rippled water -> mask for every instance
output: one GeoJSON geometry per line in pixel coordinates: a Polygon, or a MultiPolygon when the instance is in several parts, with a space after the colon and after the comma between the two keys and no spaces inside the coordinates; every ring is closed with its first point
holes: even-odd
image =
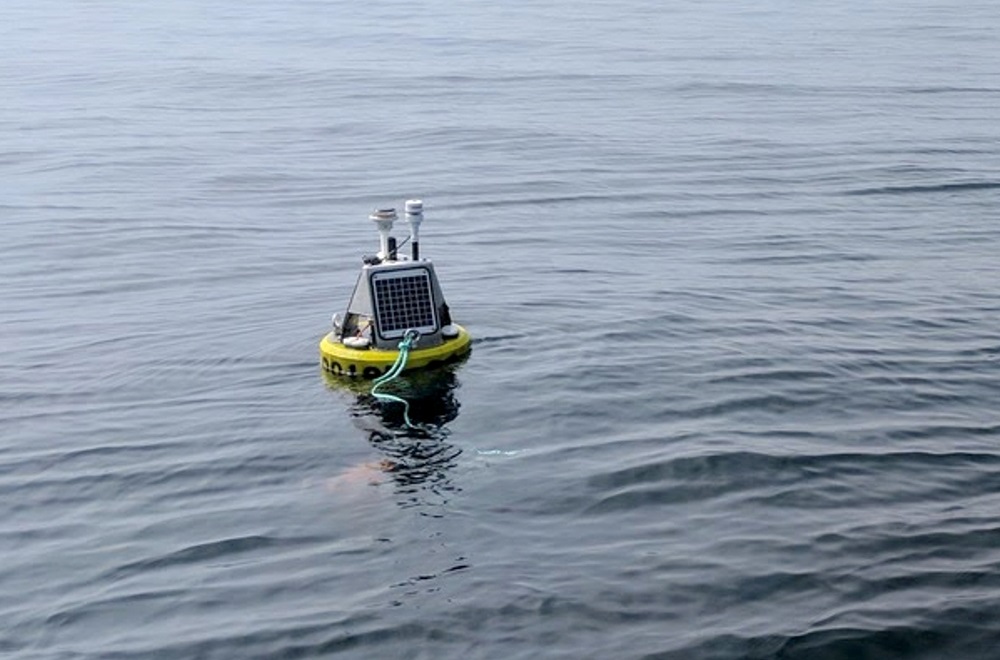
{"type": "Polygon", "coordinates": [[[0,652],[11,658],[299,658],[324,656],[434,658],[993,658],[1000,647],[1000,224],[1000,10],[990,2],[798,3],[655,2],[531,3],[192,1],[149,3],[10,0],[0,10],[0,316],[0,652]],[[422,432],[402,427],[398,411],[320,374],[316,343],[351,292],[361,254],[376,249],[368,209],[419,195],[428,205],[421,252],[434,259],[455,317],[477,337],[468,361],[406,383],[422,432]]]}

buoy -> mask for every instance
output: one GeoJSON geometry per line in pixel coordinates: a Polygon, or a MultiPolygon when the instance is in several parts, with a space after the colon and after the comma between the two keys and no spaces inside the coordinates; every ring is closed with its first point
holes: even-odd
{"type": "Polygon", "coordinates": [[[471,336],[467,330],[453,321],[431,261],[419,255],[419,227],[423,220],[423,201],[410,199],[404,203],[406,221],[409,226],[410,257],[399,254],[398,245],[391,232],[398,217],[394,208],[375,209],[369,217],[379,231],[379,251],[377,256],[363,256],[361,271],[345,313],[333,316],[333,330],[323,337],[319,345],[322,368],[334,375],[375,379],[387,374],[443,364],[464,356],[471,349],[471,336]],[[402,351],[403,365],[396,365],[402,351]]]}

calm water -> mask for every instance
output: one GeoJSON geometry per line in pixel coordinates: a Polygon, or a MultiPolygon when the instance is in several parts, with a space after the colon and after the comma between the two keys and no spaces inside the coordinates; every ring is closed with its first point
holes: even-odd
{"type": "Polygon", "coordinates": [[[666,0],[506,3],[181,0],[171,3],[6,1],[0,11],[0,650],[8,658],[758,658],[996,658],[1000,637],[1000,7],[987,0],[811,3],[666,0]],[[435,261],[455,317],[477,337],[471,358],[449,371],[410,379],[407,391],[428,432],[413,432],[359,389],[326,382],[318,367],[317,342],[351,291],[361,255],[377,248],[368,210],[418,195],[427,205],[421,252],[435,261]]]}

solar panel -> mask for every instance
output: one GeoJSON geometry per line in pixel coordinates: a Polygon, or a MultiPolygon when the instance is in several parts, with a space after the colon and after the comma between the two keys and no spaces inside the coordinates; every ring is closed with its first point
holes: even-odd
{"type": "Polygon", "coordinates": [[[373,274],[372,279],[374,294],[376,315],[380,334],[387,338],[401,337],[407,329],[414,329],[423,333],[434,332],[437,328],[429,275],[425,269],[398,270],[373,274]]]}

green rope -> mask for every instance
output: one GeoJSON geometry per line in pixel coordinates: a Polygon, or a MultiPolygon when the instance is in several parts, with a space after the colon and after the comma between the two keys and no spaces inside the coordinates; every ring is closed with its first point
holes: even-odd
{"type": "Polygon", "coordinates": [[[394,402],[403,404],[403,416],[407,427],[417,428],[409,419],[409,403],[404,399],[392,394],[377,392],[381,386],[389,383],[397,378],[405,368],[409,353],[419,337],[417,330],[409,329],[403,334],[403,339],[398,345],[399,353],[395,362],[389,370],[374,381],[371,391],[371,395],[381,402],[394,402]]]}

